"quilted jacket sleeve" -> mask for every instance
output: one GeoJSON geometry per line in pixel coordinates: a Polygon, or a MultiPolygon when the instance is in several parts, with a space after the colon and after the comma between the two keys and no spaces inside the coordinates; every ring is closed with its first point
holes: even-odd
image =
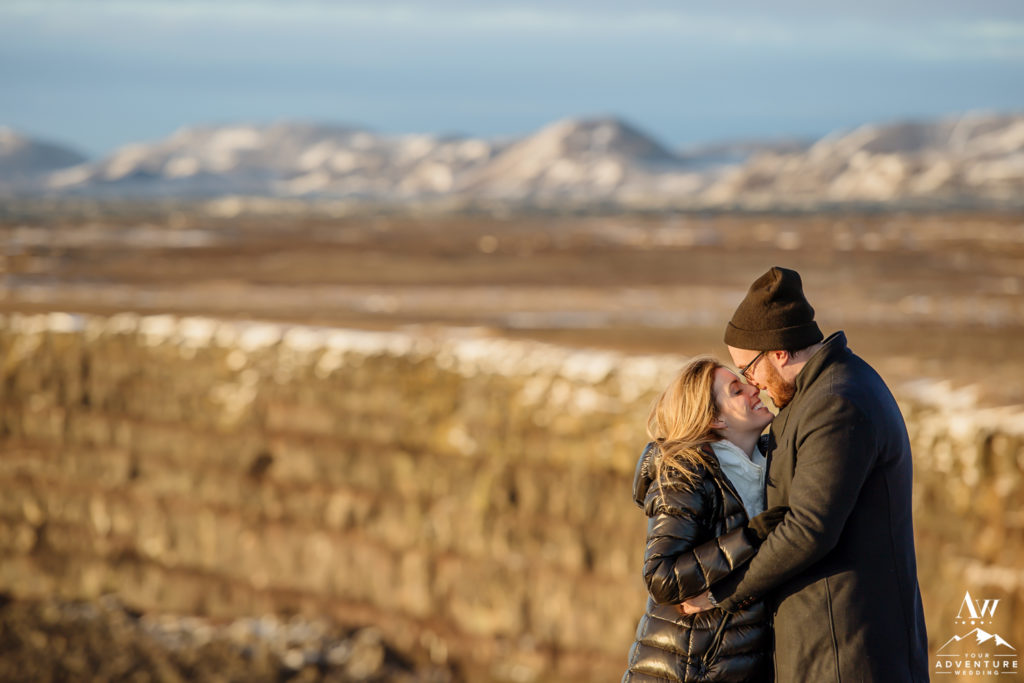
{"type": "Polygon", "coordinates": [[[650,594],[657,603],[675,604],[707,591],[710,586],[724,578],[752,557],[758,549],[745,537],[742,526],[710,540],[711,526],[707,520],[714,501],[709,486],[699,485],[695,487],[677,484],[660,489],[655,483],[648,493],[645,507],[649,518],[644,563],[644,577],[650,594]]]}

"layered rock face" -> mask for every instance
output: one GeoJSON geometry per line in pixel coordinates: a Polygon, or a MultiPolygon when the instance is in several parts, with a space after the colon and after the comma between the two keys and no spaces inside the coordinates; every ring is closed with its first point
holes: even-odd
{"type": "MultiPolygon", "coordinates": [[[[86,317],[55,314],[0,319],[3,400],[0,517],[0,590],[19,598],[91,599],[109,593],[146,614],[190,614],[226,620],[261,614],[300,615],[377,628],[399,647],[422,647],[436,663],[457,662],[477,680],[618,680],[646,597],[640,572],[645,520],[630,498],[630,481],[649,404],[685,359],[671,356],[632,356],[449,333],[373,332],[170,317],[86,317]]],[[[1009,617],[1024,608],[1021,568],[1021,425],[1014,413],[981,413],[919,387],[901,395],[914,441],[917,472],[915,496],[922,588],[934,646],[947,640],[964,590],[1002,600],[996,629],[1011,643],[1024,642],[1024,622],[1009,617]]]]}

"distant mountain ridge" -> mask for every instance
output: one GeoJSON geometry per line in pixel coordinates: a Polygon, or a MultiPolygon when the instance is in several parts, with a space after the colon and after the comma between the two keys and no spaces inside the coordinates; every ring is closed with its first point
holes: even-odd
{"type": "Polygon", "coordinates": [[[630,124],[614,117],[560,120],[518,140],[492,140],[460,136],[382,135],[361,128],[294,123],[187,127],[160,141],[129,145],[100,160],[88,162],[70,150],[55,150],[37,142],[34,155],[10,150],[26,148],[26,139],[0,129],[0,193],[67,196],[204,198],[232,195],[271,197],[342,198],[387,203],[445,200],[460,205],[489,202],[544,206],[614,205],[629,208],[714,207],[784,207],[829,204],[1024,204],[1024,115],[972,113],[935,121],[862,126],[850,132],[831,134],[811,144],[797,141],[733,142],[674,152],[630,124]],[[21,146],[4,145],[4,134],[21,146]]]}
{"type": "Polygon", "coordinates": [[[307,196],[312,195],[401,198],[450,191],[454,175],[490,159],[501,146],[481,140],[444,138],[422,135],[387,137],[350,127],[283,123],[266,126],[238,125],[182,129],[162,142],[126,146],[101,161],[79,165],[51,175],[47,188],[60,192],[94,192],[132,196],[217,196],[227,194],[244,194],[278,196],[307,196]]]}
{"type": "Polygon", "coordinates": [[[6,127],[0,127],[0,182],[11,183],[28,180],[59,169],[85,162],[86,157],[74,150],[51,142],[36,140],[6,127]]]}
{"type": "Polygon", "coordinates": [[[712,202],[743,202],[769,204],[778,196],[792,201],[859,202],[883,202],[934,198],[987,200],[993,202],[1021,200],[1024,196],[1024,115],[970,114],[934,122],[864,125],[847,134],[825,136],[803,153],[761,155],[738,167],[709,190],[707,198],[712,202]]]}

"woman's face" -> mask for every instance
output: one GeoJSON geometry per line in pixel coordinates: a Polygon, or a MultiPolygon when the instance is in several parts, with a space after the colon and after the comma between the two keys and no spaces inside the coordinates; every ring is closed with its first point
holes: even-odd
{"type": "Polygon", "coordinates": [[[715,371],[714,386],[714,395],[719,414],[718,419],[725,423],[725,428],[741,432],[753,432],[760,433],[775,417],[760,400],[758,388],[743,381],[733,372],[725,368],[719,368],[715,371]]]}

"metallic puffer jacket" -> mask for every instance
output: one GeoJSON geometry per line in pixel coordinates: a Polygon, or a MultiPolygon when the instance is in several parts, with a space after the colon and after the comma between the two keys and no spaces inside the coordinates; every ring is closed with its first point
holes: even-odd
{"type": "Polygon", "coordinates": [[[770,613],[761,601],[741,605],[736,612],[728,613],[717,608],[693,615],[682,615],[675,606],[686,599],[703,593],[714,583],[738,579],[732,570],[742,567],[757,551],[742,531],[748,519],[738,494],[717,465],[717,459],[709,451],[709,466],[698,466],[699,484],[689,484],[678,475],[670,476],[660,484],[654,483],[655,459],[661,456],[656,444],[650,443],[638,461],[634,483],[634,498],[649,518],[643,574],[649,593],[646,611],[639,623],[622,683],[649,683],[715,681],[766,683],[772,679],[770,613]]]}

